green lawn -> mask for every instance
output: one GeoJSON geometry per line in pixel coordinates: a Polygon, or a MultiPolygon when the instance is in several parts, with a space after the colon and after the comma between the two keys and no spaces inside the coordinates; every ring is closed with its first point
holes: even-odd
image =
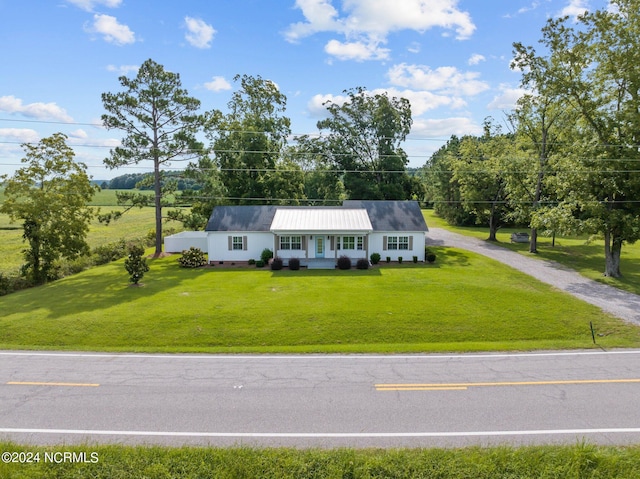
{"type": "Polygon", "coordinates": [[[453,249],[439,247],[435,265],[384,266],[369,270],[287,271],[216,267],[193,270],[179,268],[176,256],[153,260],[142,287],[130,287],[121,261],[98,267],[53,283],[0,298],[3,313],[0,322],[0,348],[30,348],[81,350],[199,352],[396,352],[518,350],[549,348],[587,348],[592,346],[589,322],[594,322],[602,347],[640,347],[640,330],[616,320],[597,309],[485,257],[453,249]]]}
{"type": "MultiPolygon", "coordinates": [[[[621,264],[622,278],[611,278],[603,276],[604,266],[604,241],[600,239],[591,239],[587,237],[557,237],[552,247],[552,238],[544,236],[538,236],[538,254],[532,254],[528,252],[528,244],[511,244],[510,239],[511,233],[518,231],[529,231],[525,228],[504,228],[499,230],[497,237],[500,245],[530,257],[556,261],[578,271],[584,276],[598,281],[633,293],[640,294],[640,242],[632,245],[625,244],[622,251],[621,264]]],[[[422,210],[428,225],[432,227],[444,228],[451,231],[485,240],[488,236],[488,227],[456,227],[448,225],[443,219],[436,216],[432,210],[422,210]]]]}

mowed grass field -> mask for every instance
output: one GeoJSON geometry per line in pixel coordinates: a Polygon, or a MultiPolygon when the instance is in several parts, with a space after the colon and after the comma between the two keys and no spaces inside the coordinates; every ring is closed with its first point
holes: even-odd
{"type": "MultiPolygon", "coordinates": [[[[539,235],[538,240],[538,254],[532,254],[528,252],[529,244],[511,244],[510,235],[514,232],[530,232],[525,228],[501,228],[497,235],[498,241],[502,246],[530,257],[555,261],[573,269],[585,276],[595,280],[640,295],[640,242],[633,244],[624,244],[622,249],[621,264],[622,278],[611,278],[602,275],[605,268],[604,249],[604,240],[597,238],[591,238],[587,236],[575,237],[557,237],[553,246],[551,237],[539,235]]],[[[488,237],[488,227],[479,226],[469,227],[457,227],[449,226],[445,221],[434,214],[433,210],[423,210],[428,226],[444,228],[462,234],[475,237],[484,240],[488,237]]]]}
{"type": "Polygon", "coordinates": [[[456,249],[438,248],[436,264],[383,266],[368,270],[272,271],[268,269],[212,267],[192,270],[179,267],[176,255],[149,261],[151,268],[140,287],[130,287],[122,259],[43,286],[1,297],[0,348],[10,348],[120,351],[209,352],[318,352],[406,352],[515,350],[593,347],[589,323],[596,327],[599,347],[640,347],[640,330],[606,315],[598,309],[490,259],[456,249]]]}

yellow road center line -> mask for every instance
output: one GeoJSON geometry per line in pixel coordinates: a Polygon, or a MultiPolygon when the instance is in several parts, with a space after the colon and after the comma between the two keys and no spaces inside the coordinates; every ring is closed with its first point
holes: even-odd
{"type": "Polygon", "coordinates": [[[461,387],[458,386],[454,387],[376,387],[376,391],[437,391],[458,390],[467,390],[467,387],[461,387]]]}
{"type": "Polygon", "coordinates": [[[49,386],[72,387],[97,387],[101,384],[91,383],[78,383],[56,382],[22,382],[12,381],[5,384],[10,385],[16,385],[39,386],[49,386]]]}
{"type": "Polygon", "coordinates": [[[438,383],[416,384],[376,384],[375,388],[380,391],[429,390],[442,390],[449,389],[454,390],[458,389],[463,390],[472,387],[488,387],[511,386],[528,386],[551,385],[569,385],[592,384],[636,383],[640,383],[640,379],[603,379],[601,380],[594,379],[590,380],[561,380],[539,381],[498,382],[455,383],[438,383]]]}

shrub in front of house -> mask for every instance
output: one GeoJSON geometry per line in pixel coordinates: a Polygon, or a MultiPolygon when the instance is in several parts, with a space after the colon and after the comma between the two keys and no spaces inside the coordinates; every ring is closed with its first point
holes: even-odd
{"type": "Polygon", "coordinates": [[[282,258],[278,257],[275,257],[271,262],[271,270],[281,270],[283,267],[283,262],[282,258]]]}
{"type": "Polygon", "coordinates": [[[402,264],[401,263],[403,262],[403,258],[404,257],[400,256],[398,258],[398,263],[402,264]]]}
{"type": "Polygon", "coordinates": [[[356,264],[356,268],[360,270],[365,270],[369,268],[369,261],[365,258],[361,258],[360,260],[359,258],[356,264]]]}
{"type": "Polygon", "coordinates": [[[436,258],[436,257],[435,253],[431,252],[429,252],[428,254],[427,252],[426,258],[425,258],[428,263],[432,263],[435,262],[436,258]]]}
{"type": "Polygon", "coordinates": [[[263,262],[263,264],[268,264],[270,259],[274,257],[273,252],[273,251],[267,248],[265,248],[262,252],[260,258],[263,262]]]}
{"type": "Polygon", "coordinates": [[[413,256],[413,263],[417,263],[418,262],[418,258],[417,256],[413,256]]]}
{"type": "Polygon", "coordinates": [[[378,253],[372,253],[370,257],[371,263],[372,265],[378,264],[381,258],[381,255],[378,253]]]}
{"type": "Polygon", "coordinates": [[[342,270],[347,270],[351,268],[352,264],[351,259],[346,256],[342,256],[338,258],[337,263],[338,268],[342,270]]]}
{"type": "Polygon", "coordinates": [[[254,259],[249,259],[248,261],[248,265],[254,265],[256,264],[256,260],[254,259]]]}
{"type": "Polygon", "coordinates": [[[297,258],[290,258],[288,262],[288,266],[290,270],[299,270],[300,268],[300,260],[297,258]]]}
{"type": "Polygon", "coordinates": [[[203,266],[207,263],[204,252],[198,248],[194,247],[191,247],[187,250],[182,251],[182,256],[178,260],[181,267],[186,268],[195,268],[203,266]]]}
{"type": "Polygon", "coordinates": [[[387,256],[386,258],[386,262],[389,263],[390,263],[391,259],[391,257],[387,256]]]}
{"type": "Polygon", "coordinates": [[[263,268],[265,266],[265,262],[262,260],[258,260],[255,262],[255,266],[258,268],[263,268]]]}

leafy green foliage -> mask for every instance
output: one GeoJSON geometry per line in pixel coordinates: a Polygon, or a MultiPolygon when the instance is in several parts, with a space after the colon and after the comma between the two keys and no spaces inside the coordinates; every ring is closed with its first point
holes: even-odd
{"type": "Polygon", "coordinates": [[[23,274],[37,285],[55,278],[54,270],[55,262],[61,258],[72,259],[88,254],[89,250],[86,240],[89,224],[94,215],[94,211],[88,207],[96,189],[91,183],[86,171],[86,165],[74,161],[74,152],[66,143],[67,137],[61,133],[56,133],[50,137],[44,138],[36,145],[25,144],[26,157],[21,160],[28,165],[17,170],[12,178],[3,177],[5,188],[5,201],[0,207],[0,212],[8,214],[12,221],[23,221],[23,238],[29,246],[24,250],[23,274]]]}
{"type": "Polygon", "coordinates": [[[267,264],[272,257],[273,259],[273,251],[267,248],[265,248],[261,253],[260,257],[263,262],[263,264],[267,264]]]}
{"type": "Polygon", "coordinates": [[[137,285],[142,278],[144,277],[145,273],[149,271],[149,267],[144,256],[145,251],[143,247],[132,243],[128,248],[128,255],[124,262],[124,266],[127,272],[129,273],[131,282],[137,285]]]}
{"type": "Polygon", "coordinates": [[[378,264],[381,258],[381,255],[378,253],[372,253],[370,256],[371,263],[375,265],[376,264],[378,264]]]}
{"type": "Polygon", "coordinates": [[[406,98],[389,97],[386,93],[378,94],[370,94],[362,87],[344,91],[348,98],[346,102],[339,104],[329,101],[325,105],[329,113],[329,118],[319,121],[317,125],[320,130],[328,130],[323,151],[331,155],[331,162],[344,172],[343,181],[347,196],[353,199],[409,199],[412,195],[412,182],[406,172],[407,155],[401,147],[410,131],[412,122],[410,103],[406,98]]]}
{"type": "Polygon", "coordinates": [[[259,76],[237,75],[233,80],[240,83],[240,88],[233,94],[228,106],[230,111],[226,114],[218,110],[211,112],[207,124],[207,136],[211,141],[211,148],[215,154],[215,161],[220,171],[220,178],[225,188],[229,201],[234,204],[263,204],[273,202],[283,190],[291,189],[287,197],[295,197],[302,190],[302,180],[296,172],[292,172],[291,177],[278,175],[275,169],[288,170],[280,161],[290,132],[290,119],[284,115],[286,108],[286,96],[280,92],[276,84],[259,76]]]}
{"type": "Polygon", "coordinates": [[[186,268],[197,268],[206,265],[206,256],[204,252],[198,248],[194,247],[191,247],[187,250],[183,251],[181,257],[177,260],[181,267],[186,268]]]}

